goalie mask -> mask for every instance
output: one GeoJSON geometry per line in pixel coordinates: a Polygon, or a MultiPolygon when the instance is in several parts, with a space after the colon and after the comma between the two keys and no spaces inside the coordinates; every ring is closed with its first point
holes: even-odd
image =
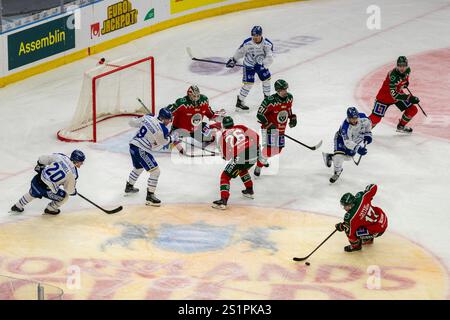
{"type": "Polygon", "coordinates": [[[199,86],[193,85],[188,88],[187,94],[190,100],[196,102],[200,99],[200,91],[198,87],[199,86]]]}

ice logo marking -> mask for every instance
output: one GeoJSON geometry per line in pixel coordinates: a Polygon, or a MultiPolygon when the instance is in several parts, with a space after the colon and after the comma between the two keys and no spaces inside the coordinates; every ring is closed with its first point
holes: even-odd
{"type": "Polygon", "coordinates": [[[236,226],[215,226],[209,225],[203,222],[198,222],[188,225],[182,225],[162,224],[160,228],[157,231],[157,237],[153,240],[154,245],[166,250],[187,253],[193,253],[209,251],[214,251],[223,249],[229,245],[236,226]]]}
{"type": "Polygon", "coordinates": [[[124,227],[120,235],[121,236],[114,237],[107,240],[101,245],[101,250],[104,251],[109,247],[114,246],[120,246],[128,249],[133,250],[129,245],[134,241],[139,240],[143,240],[148,242],[151,241],[151,233],[152,229],[150,227],[142,225],[133,224],[126,222],[121,222],[113,225],[124,227]]]}
{"type": "Polygon", "coordinates": [[[242,234],[238,242],[246,242],[250,243],[251,250],[265,249],[270,250],[272,255],[279,251],[277,245],[274,241],[269,240],[271,231],[282,230],[282,227],[273,226],[268,228],[252,228],[242,234]]]}

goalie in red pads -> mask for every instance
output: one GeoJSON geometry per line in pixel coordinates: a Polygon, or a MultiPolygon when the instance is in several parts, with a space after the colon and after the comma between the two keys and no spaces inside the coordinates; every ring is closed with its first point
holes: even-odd
{"type": "MultiPolygon", "coordinates": [[[[220,121],[219,119],[224,113],[223,109],[215,113],[210,107],[208,98],[205,95],[201,94],[199,88],[195,85],[188,87],[187,96],[177,99],[175,103],[167,107],[173,113],[173,122],[171,132],[177,131],[179,137],[190,137],[202,143],[202,147],[205,147],[214,141],[215,137],[213,133],[213,129],[220,129],[220,122],[216,122],[210,125],[203,121],[204,117],[214,121],[220,121]]],[[[182,154],[184,151],[180,143],[181,140],[173,144],[182,154]]]]}
{"type": "Polygon", "coordinates": [[[246,189],[241,192],[246,197],[253,198],[254,193],[252,180],[248,171],[257,161],[259,154],[259,137],[256,132],[243,125],[235,125],[231,117],[227,116],[222,119],[223,132],[219,142],[219,147],[221,151],[223,159],[229,161],[221,175],[220,180],[220,199],[213,202],[212,207],[217,209],[226,210],[228,200],[230,195],[230,180],[239,176],[244,184],[246,189]]]}
{"type": "Polygon", "coordinates": [[[342,196],[340,202],[346,212],[344,218],[344,222],[339,223],[335,226],[338,231],[345,231],[349,241],[350,245],[345,246],[344,250],[347,252],[351,252],[361,250],[362,245],[371,244],[374,242],[374,238],[379,237],[384,233],[388,225],[387,217],[381,208],[372,206],[371,202],[377,191],[377,185],[373,184],[369,184],[364,191],[358,192],[355,196],[348,192],[342,196]]]}

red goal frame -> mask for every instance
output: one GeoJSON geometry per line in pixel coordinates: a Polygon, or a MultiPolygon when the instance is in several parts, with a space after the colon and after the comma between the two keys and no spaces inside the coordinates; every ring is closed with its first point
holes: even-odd
{"type": "Polygon", "coordinates": [[[72,131],[73,132],[80,130],[92,125],[93,131],[92,139],[79,139],[69,138],[62,135],[60,129],[57,133],[57,138],[62,141],[67,142],[97,142],[97,124],[106,120],[117,117],[121,117],[138,116],[142,114],[134,113],[124,113],[111,115],[103,117],[99,120],[97,120],[97,94],[97,80],[112,74],[131,67],[135,65],[143,63],[147,61],[150,63],[150,89],[151,103],[150,110],[154,115],[155,111],[155,93],[154,68],[155,64],[153,55],[121,66],[117,65],[105,64],[107,66],[116,68],[97,75],[92,78],[92,113],[92,124],[85,125],[72,131]]]}

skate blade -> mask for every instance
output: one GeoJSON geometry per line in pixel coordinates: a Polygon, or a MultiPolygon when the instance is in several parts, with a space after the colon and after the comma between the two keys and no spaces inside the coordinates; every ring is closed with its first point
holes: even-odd
{"type": "Polygon", "coordinates": [[[235,112],[249,113],[250,111],[250,109],[247,109],[235,108],[235,112]]]}
{"type": "Polygon", "coordinates": [[[137,194],[139,192],[131,192],[127,193],[123,193],[125,194],[122,196],[127,197],[137,194]]]}
{"type": "Polygon", "coordinates": [[[243,196],[250,199],[254,199],[254,195],[244,194],[243,195],[243,196]]]}
{"type": "Polygon", "coordinates": [[[412,130],[411,132],[407,132],[400,130],[396,130],[396,132],[401,133],[407,135],[408,135],[412,134],[412,130]]]}
{"type": "Polygon", "coordinates": [[[9,210],[8,212],[9,214],[14,216],[17,215],[21,215],[25,212],[20,212],[9,210]]]}
{"type": "Polygon", "coordinates": [[[222,205],[218,205],[214,204],[213,203],[212,208],[221,210],[225,210],[226,208],[226,206],[222,205]]]}
{"type": "Polygon", "coordinates": [[[148,202],[147,200],[146,205],[147,206],[159,207],[162,205],[160,203],[156,203],[148,202]]]}

